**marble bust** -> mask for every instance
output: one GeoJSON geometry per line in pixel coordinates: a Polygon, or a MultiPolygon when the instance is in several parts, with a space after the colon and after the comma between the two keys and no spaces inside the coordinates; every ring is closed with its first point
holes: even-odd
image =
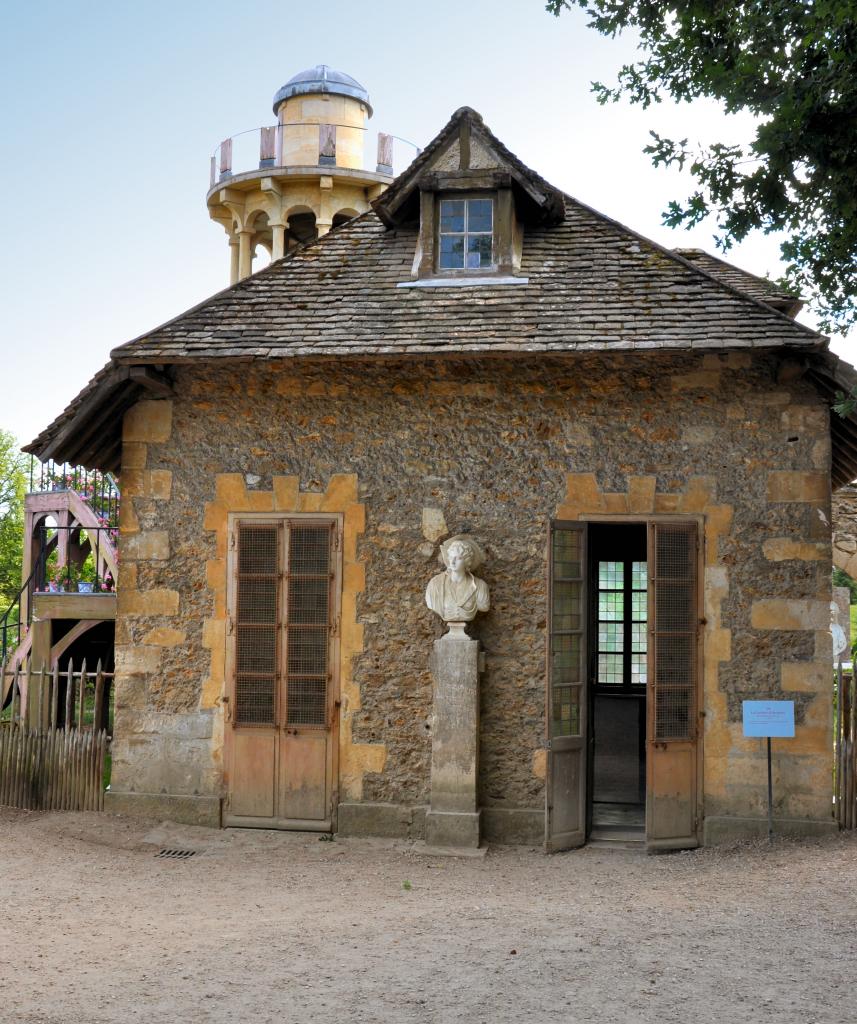
{"type": "MultiPolygon", "coordinates": [[[[435,576],[428,583],[425,596],[427,606],[447,623],[460,624],[472,621],[478,612],[488,611],[490,606],[488,585],[472,573],[484,560],[483,552],[471,538],[464,536],[455,536],[442,543],[440,552],[446,571],[435,576]]],[[[463,633],[463,624],[453,631],[463,633]]]]}

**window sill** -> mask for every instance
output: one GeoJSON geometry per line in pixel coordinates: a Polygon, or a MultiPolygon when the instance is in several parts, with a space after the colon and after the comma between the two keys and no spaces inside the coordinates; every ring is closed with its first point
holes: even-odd
{"type": "Polygon", "coordinates": [[[428,278],[397,283],[396,288],[441,288],[474,287],[518,286],[530,284],[528,277],[501,276],[491,276],[470,277],[428,278]]]}

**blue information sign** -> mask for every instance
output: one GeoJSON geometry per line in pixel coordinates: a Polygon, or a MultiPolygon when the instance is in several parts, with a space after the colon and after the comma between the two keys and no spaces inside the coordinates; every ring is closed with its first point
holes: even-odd
{"type": "Polygon", "coordinates": [[[795,737],[794,711],[794,702],[786,699],[776,701],[743,701],[743,733],[745,737],[795,737]]]}

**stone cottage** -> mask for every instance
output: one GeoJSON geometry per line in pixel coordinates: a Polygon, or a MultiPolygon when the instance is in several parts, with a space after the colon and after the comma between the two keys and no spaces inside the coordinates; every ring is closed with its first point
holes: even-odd
{"type": "Polygon", "coordinates": [[[765,829],[764,742],[742,737],[742,699],[783,697],[796,702],[796,737],[775,742],[777,827],[810,833],[831,830],[830,490],[857,476],[854,424],[830,416],[831,395],[854,382],[853,371],[827,352],[827,340],[790,318],[792,300],[768,284],[701,253],[668,251],[557,190],[507,150],[472,109],[462,107],[406,171],[371,198],[371,208],[111,354],[110,362],[27,450],[120,472],[122,488],[115,742],[108,807],[193,822],[422,838],[436,780],[436,725],[449,710],[434,703],[431,652],[445,625],[423,599],[445,537],[472,537],[486,554],[478,573],[490,590],[490,607],[467,627],[482,646],[470,760],[476,841],[540,843],[557,850],[622,827],[654,848],[691,847],[765,829]]]}

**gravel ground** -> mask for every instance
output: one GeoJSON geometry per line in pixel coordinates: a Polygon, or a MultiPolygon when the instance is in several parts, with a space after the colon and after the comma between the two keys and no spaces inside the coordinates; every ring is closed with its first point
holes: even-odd
{"type": "Polygon", "coordinates": [[[23,812],[0,808],[0,1021],[24,1024],[236,1022],[491,1022],[766,1022],[808,1024],[857,1020],[848,972],[857,952],[856,833],[815,841],[786,840],[659,856],[591,848],[550,857],[527,848],[492,848],[483,860],[426,857],[405,844],[365,840],[319,841],[318,835],[197,828],[142,822],[111,815],[23,812]],[[189,860],[160,859],[155,856],[165,846],[197,850],[189,860]]]}

